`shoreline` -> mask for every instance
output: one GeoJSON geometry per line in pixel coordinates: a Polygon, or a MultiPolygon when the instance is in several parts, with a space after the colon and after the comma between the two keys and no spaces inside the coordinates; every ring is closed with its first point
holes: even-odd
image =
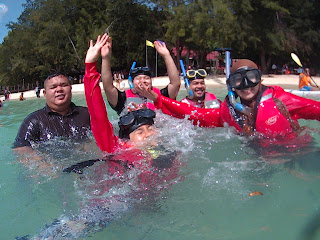
{"type": "MultiPolygon", "coordinates": [[[[273,85],[277,85],[287,89],[291,89],[298,90],[299,75],[275,75],[271,74],[269,75],[262,75],[262,83],[268,86],[273,85]]],[[[205,80],[207,86],[213,87],[222,88],[226,87],[226,80],[224,75],[216,76],[208,75],[205,80]]],[[[166,75],[161,77],[156,77],[152,78],[152,83],[154,87],[163,87],[167,86],[169,82],[169,79],[166,75]]],[[[72,93],[78,94],[79,93],[84,93],[84,84],[83,83],[79,84],[72,84],[72,93]]],[[[30,98],[36,98],[35,90],[30,90],[28,91],[24,91],[24,97],[26,100],[30,98]]],[[[19,100],[21,92],[15,93],[10,94],[10,100],[19,100]]],[[[320,86],[320,77],[313,77],[313,80],[320,86]]],[[[124,89],[125,90],[129,88],[128,81],[127,79],[123,81],[125,86],[124,89]]],[[[181,77],[181,89],[185,89],[184,85],[184,81],[181,77]]],[[[43,97],[43,89],[41,89],[41,97],[43,97]]],[[[3,102],[4,96],[1,96],[0,98],[3,102]]],[[[101,81],[100,83],[101,90],[103,89],[101,81]]]]}

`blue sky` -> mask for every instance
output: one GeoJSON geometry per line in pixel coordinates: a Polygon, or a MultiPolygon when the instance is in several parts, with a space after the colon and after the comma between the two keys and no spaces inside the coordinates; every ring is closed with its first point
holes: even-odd
{"type": "Polygon", "coordinates": [[[15,22],[16,22],[18,17],[19,17],[23,10],[22,4],[23,4],[27,1],[25,0],[0,0],[0,43],[2,43],[4,37],[7,36],[8,30],[6,26],[10,21],[15,22]]]}

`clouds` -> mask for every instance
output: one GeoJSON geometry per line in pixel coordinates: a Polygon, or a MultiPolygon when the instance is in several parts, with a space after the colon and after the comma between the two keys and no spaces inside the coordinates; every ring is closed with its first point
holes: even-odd
{"type": "Polygon", "coordinates": [[[8,7],[4,4],[0,3],[0,21],[2,17],[8,10],[8,7]]]}

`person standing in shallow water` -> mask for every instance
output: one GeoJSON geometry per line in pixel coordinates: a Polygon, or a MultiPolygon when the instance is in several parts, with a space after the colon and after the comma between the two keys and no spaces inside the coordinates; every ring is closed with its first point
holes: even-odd
{"type": "Polygon", "coordinates": [[[205,77],[207,76],[207,73],[205,69],[191,70],[191,69],[187,71],[186,75],[189,81],[190,86],[190,90],[192,90],[193,94],[193,96],[187,96],[183,99],[180,101],[189,104],[192,106],[202,108],[219,108],[220,106],[220,100],[218,100],[214,94],[207,92],[206,91],[205,77]]]}
{"type": "Polygon", "coordinates": [[[103,87],[110,105],[119,115],[127,113],[127,107],[131,102],[135,102],[139,105],[147,105],[149,108],[154,109],[151,102],[147,102],[147,99],[140,95],[138,85],[142,84],[146,84],[152,88],[160,94],[173,99],[177,97],[180,87],[181,81],[180,83],[179,73],[167,47],[165,43],[160,41],[155,41],[154,44],[155,48],[159,54],[163,57],[167,69],[168,75],[170,81],[168,85],[164,88],[160,90],[152,87],[152,75],[151,71],[149,67],[137,67],[130,70],[130,74],[132,78],[133,87],[123,92],[114,87],[111,69],[111,52],[105,55],[102,49],[102,59],[101,76],[103,83],[103,87]]]}
{"type": "Polygon", "coordinates": [[[46,106],[43,108],[32,113],[24,119],[19,129],[13,145],[14,151],[23,157],[18,161],[28,164],[29,159],[38,160],[43,163],[39,158],[32,148],[33,144],[52,140],[56,138],[79,139],[85,139],[88,137],[88,133],[91,129],[90,124],[90,117],[86,107],[77,106],[71,101],[72,97],[71,89],[72,89],[67,76],[62,73],[57,73],[47,77],[44,83],[44,90],[43,92],[46,99],[46,106]],[[25,154],[32,156],[28,159],[25,154]]]}
{"type": "Polygon", "coordinates": [[[163,112],[176,117],[183,118],[186,116],[196,125],[207,127],[222,127],[226,125],[233,127],[240,133],[247,135],[252,135],[259,134],[266,137],[281,137],[284,144],[291,139],[295,139],[296,134],[300,129],[297,119],[312,119],[320,121],[320,102],[300,97],[284,91],[280,86],[266,86],[261,83],[261,73],[255,63],[247,59],[241,59],[233,64],[231,68],[231,73],[227,82],[239,98],[240,102],[236,102],[236,99],[232,99],[228,96],[221,105],[220,109],[203,109],[190,106],[158,95],[149,88],[145,86],[141,87],[141,91],[143,95],[155,101],[155,106],[163,110],[163,112]],[[236,104],[241,104],[242,111],[238,110],[236,104]]]}

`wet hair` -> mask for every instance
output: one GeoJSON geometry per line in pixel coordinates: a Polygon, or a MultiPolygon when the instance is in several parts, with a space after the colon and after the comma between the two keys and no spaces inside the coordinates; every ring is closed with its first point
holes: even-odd
{"type": "Polygon", "coordinates": [[[49,80],[55,77],[60,76],[66,77],[68,80],[69,83],[69,79],[68,75],[62,72],[55,72],[55,73],[48,75],[46,79],[44,81],[44,89],[46,89],[46,85],[48,81],[49,80]]]}

